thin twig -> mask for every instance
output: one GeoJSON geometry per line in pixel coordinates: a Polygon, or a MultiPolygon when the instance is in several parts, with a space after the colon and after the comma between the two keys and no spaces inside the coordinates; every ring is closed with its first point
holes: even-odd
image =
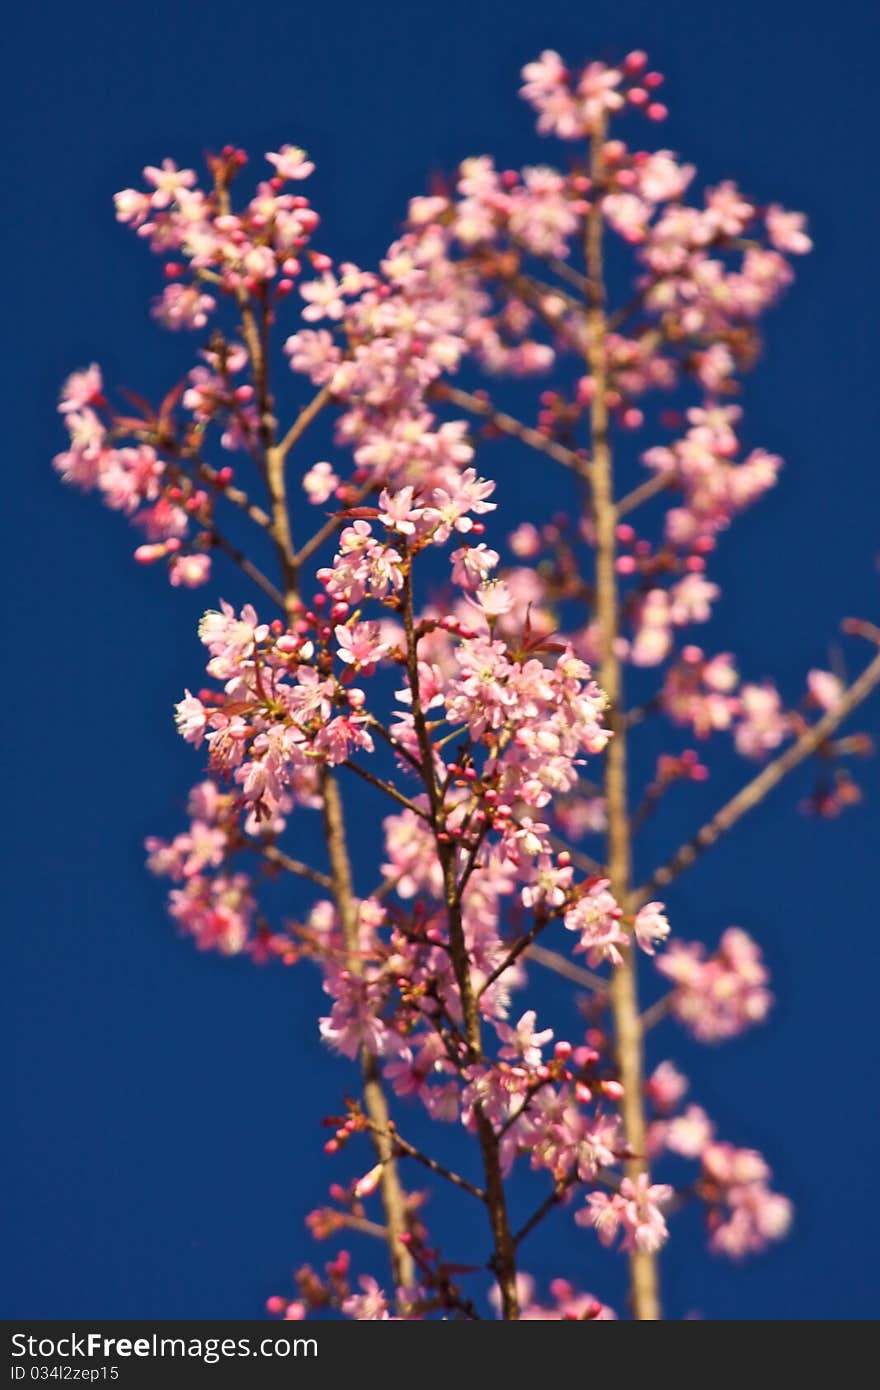
{"type": "Polygon", "coordinates": [[[396,1130],[392,1128],[392,1143],[399,1152],[417,1161],[437,1175],[442,1177],[454,1185],[467,1191],[482,1202],[486,1201],[486,1194],[483,1189],[471,1183],[460,1175],[423,1153],[401,1137],[396,1130]]]}
{"type": "Polygon", "coordinates": [[[521,955],[533,945],[538,935],[548,927],[552,919],[548,917],[538,920],[527,933],[520,937],[504,959],[490,974],[482,984],[477,992],[478,999],[518,960],[521,955]]]}
{"type": "Polygon", "coordinates": [[[289,451],[324,407],[332,398],[332,393],[329,386],[324,386],[316,395],[309,404],[302,409],[277,447],[277,451],[281,459],[284,459],[289,451]]]}
{"type": "Polygon", "coordinates": [[[533,428],[524,424],[505,412],[497,410],[487,398],[444,384],[435,386],[433,395],[485,419],[501,433],[518,439],[530,447],[553,458],[564,466],[582,474],[587,466],[586,461],[582,456],[533,428]]]}
{"type": "Polygon", "coordinates": [[[212,546],[222,551],[234,561],[238,566],[282,611],[286,611],[285,597],[272,581],[267,578],[243,553],[216,530],[210,532],[212,546]]]}
{"type": "Polygon", "coordinates": [[[431,819],[425,810],[396,789],[392,784],[387,782],[371,773],[351,760],[347,759],[340,764],[353,772],[371,785],[404,806],[422,819],[430,823],[431,819]]]}
{"type": "Polygon", "coordinates": [[[569,960],[562,954],[533,943],[528,952],[528,958],[574,983],[592,991],[607,994],[609,989],[609,981],[569,960]]]}
{"type": "Polygon", "coordinates": [[[671,991],[656,1002],[643,1012],[640,1018],[640,1022],[643,1033],[647,1032],[669,1015],[674,999],[674,991],[671,991]]]}
{"type": "Polygon", "coordinates": [[[880,683],[880,652],[842,696],[836,705],[726,803],[690,840],[680,847],[667,863],[656,870],[646,884],[631,897],[630,904],[633,910],[649,899],[655,890],[666,886],[680,873],[691,865],[703,851],[711,846],[749,811],[758,805],[776,785],[818,749],[836,730],[843,721],[880,683]]]}
{"type": "Polygon", "coordinates": [[[573,1172],[560,1182],[514,1235],[514,1243],[518,1246],[531,1231],[559,1204],[570,1189],[578,1180],[577,1174],[573,1172]]]}
{"type": "Polygon", "coordinates": [[[615,511],[617,518],[627,515],[644,502],[672,486],[676,479],[676,474],[669,472],[655,474],[621,498],[616,504],[615,511]]]}
{"type": "Polygon", "coordinates": [[[331,877],[286,854],[275,845],[267,845],[262,849],[263,857],[294,875],[304,878],[329,891],[333,890],[333,881],[331,877]]]}

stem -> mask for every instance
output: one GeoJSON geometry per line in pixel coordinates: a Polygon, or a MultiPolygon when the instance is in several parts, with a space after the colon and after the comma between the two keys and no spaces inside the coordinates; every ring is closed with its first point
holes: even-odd
{"type": "MultiPolygon", "coordinates": [[[[599,682],[609,700],[608,723],[611,734],[605,761],[605,789],[608,823],[608,872],[613,893],[625,912],[630,891],[631,853],[627,798],[626,733],[622,713],[622,674],[616,647],[619,630],[619,605],[616,572],[616,512],[613,495],[613,462],[609,439],[607,345],[603,256],[603,221],[601,192],[604,178],[605,125],[600,121],[590,144],[590,173],[595,195],[587,218],[585,253],[589,286],[587,298],[587,359],[593,386],[590,409],[592,506],[596,540],[596,614],[600,632],[601,654],[599,682]]],[[[609,993],[614,1025],[617,1063],[623,1089],[622,1114],[626,1143],[633,1156],[626,1161],[626,1173],[634,1179],[646,1170],[643,1089],[642,1031],[639,1018],[635,953],[631,946],[611,978],[609,993]]],[[[659,1320],[660,1316],[657,1264],[654,1254],[634,1250],[630,1256],[631,1311],[637,1320],[659,1320]]]]}
{"type": "MultiPolygon", "coordinates": [[[[407,1233],[406,1200],[398,1175],[389,1112],[376,1058],[364,1048],[360,1054],[365,1109],[370,1120],[374,1146],[382,1168],[380,1187],[386,1220],[387,1236],[395,1284],[398,1289],[410,1287],[415,1281],[414,1263],[402,1237],[407,1233]]],[[[323,774],[323,818],[336,904],[351,973],[356,976],[363,974],[363,963],[360,957],[358,912],[352,884],[351,870],[346,841],[341,798],[336,780],[328,769],[323,774]]]]}

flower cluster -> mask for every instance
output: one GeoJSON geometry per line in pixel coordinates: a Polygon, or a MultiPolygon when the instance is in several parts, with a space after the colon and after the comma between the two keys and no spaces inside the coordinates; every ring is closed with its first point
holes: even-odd
{"type": "Polygon", "coordinates": [[[690,1104],[683,1110],[678,1110],[689,1083],[669,1062],[659,1065],[646,1085],[647,1098],[657,1114],[649,1126],[649,1144],[656,1162],[666,1153],[701,1164],[692,1190],[704,1205],[710,1251],[734,1259],[760,1252],[787,1234],[794,1213],[789,1199],[769,1189],[771,1172],[762,1155],[753,1150],[739,1149],[716,1138],[714,1125],[700,1105],[690,1104]]]}
{"type": "Polygon", "coordinates": [[[764,1020],[773,1002],[768,986],[769,976],[759,947],[742,929],[731,927],[723,933],[716,951],[709,956],[703,943],[672,940],[657,961],[657,970],[674,985],[670,1004],[675,1017],[702,1042],[718,1042],[733,1037],[764,1020]]]}

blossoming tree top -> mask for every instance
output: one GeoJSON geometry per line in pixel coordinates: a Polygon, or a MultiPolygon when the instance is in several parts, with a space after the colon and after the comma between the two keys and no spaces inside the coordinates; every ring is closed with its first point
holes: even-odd
{"type": "MultiPolygon", "coordinates": [[[[207,585],[220,554],[255,594],[208,610],[199,628],[211,684],[178,702],[179,733],[208,758],[182,834],[148,843],[150,868],[171,879],[170,915],[201,949],[319,966],[329,1001],[320,1036],[359,1067],[361,1090],[332,1116],[328,1154],[372,1146],[308,1222],[319,1239],[352,1232],[385,1242],[389,1274],[352,1281],[348,1252],[298,1272],[296,1296],[270,1299],[270,1310],[294,1318],[327,1306],[357,1318],[481,1317],[487,1290],[502,1317],[609,1319],[612,1309],[583,1288],[601,1279],[595,1243],[542,1294],[522,1269],[532,1231],[561,1212],[628,1253],[633,1316],[661,1315],[657,1257],[679,1206],[701,1202],[713,1251],[738,1258],[784,1235],[792,1215],[760,1154],[724,1141],[670,1060],[643,1071],[647,1031],[672,1016],[699,1042],[728,1040],[765,1018],[772,1001],[761,949],[741,928],[727,927],[715,948],[671,938],[665,904],[655,897],[802,761],[820,755],[812,809],[834,815],[859,796],[844,760],[867,750],[866,740],[836,730],[880,679],[879,655],[850,686],[829,670],[812,670],[797,709],[769,682],[741,678],[735,657],[691,631],[709,624],[719,593],[708,566],[737,516],[778,483],[780,458],[745,444],[738,388],[760,351],[758,322],[792,280],[790,259],[811,249],[803,217],[721,182],[695,196],[696,170],[669,151],[630,148],[616,128],[667,115],[644,53],[571,73],[552,51],[525,67],[522,94],[538,114],[538,131],[570,145],[568,166],[499,170],[487,155],[465,159],[449,183],[411,201],[406,226],[375,271],[336,261],[312,246],[320,219],[300,190],[314,167],[300,148],[282,146],[249,201],[235,200],[246,156],[230,146],[209,160],[209,186],[169,159],[145,170],[146,189],[117,194],[117,215],[163,259],[167,282],[153,309],[163,327],[200,334],[197,364],[156,408],[133,396],[111,406],[96,365],[69,378],[60,403],[71,445],[54,461],[64,480],[97,492],[144,533],[135,558],[166,565],[172,585],[207,585]],[[632,869],[634,839],[674,784],[704,781],[722,740],[760,769],[670,859],[637,884],[632,869]],[[498,438],[571,478],[571,505],[565,516],[516,517],[514,491],[487,479],[498,438]],[[468,1251],[445,1251],[431,1233],[419,1183],[441,1184],[485,1212],[468,1251]],[[529,969],[546,969],[584,991],[584,1036],[567,1039],[528,1002],[529,969]],[[375,882],[354,882],[349,809],[382,813],[383,864],[375,882]],[[638,1003],[637,956],[650,957],[669,989],[645,1012],[638,1003]],[[302,817],[320,815],[326,855],[317,865],[298,857],[302,817]],[[264,879],[300,881],[281,921],[260,905],[264,879]],[[434,1157],[433,1126],[459,1126],[459,1168],[434,1157]],[[332,460],[315,456],[313,425],[333,417],[332,460]],[[639,458],[642,477],[623,490],[618,452],[639,458]],[[285,361],[302,399],[289,413],[285,361]],[[665,740],[652,761],[645,738],[656,726],[665,740]],[[626,703],[625,669],[645,698],[626,703]]],[[[880,638],[870,623],[850,623],[854,637],[880,638]]]]}

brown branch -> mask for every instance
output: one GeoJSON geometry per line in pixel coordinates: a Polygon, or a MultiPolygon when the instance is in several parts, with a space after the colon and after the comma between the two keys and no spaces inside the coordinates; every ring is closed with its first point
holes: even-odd
{"type": "Polygon", "coordinates": [[[677,851],[668,862],[656,870],[647,883],[632,896],[630,907],[636,908],[649,899],[655,890],[664,888],[680,873],[691,865],[703,851],[711,846],[747,813],[759,804],[784,778],[817,750],[836,730],[843,721],[880,683],[880,652],[843,694],[838,704],[798,738],[796,742],[766,767],[736,794],[677,851]]]}

